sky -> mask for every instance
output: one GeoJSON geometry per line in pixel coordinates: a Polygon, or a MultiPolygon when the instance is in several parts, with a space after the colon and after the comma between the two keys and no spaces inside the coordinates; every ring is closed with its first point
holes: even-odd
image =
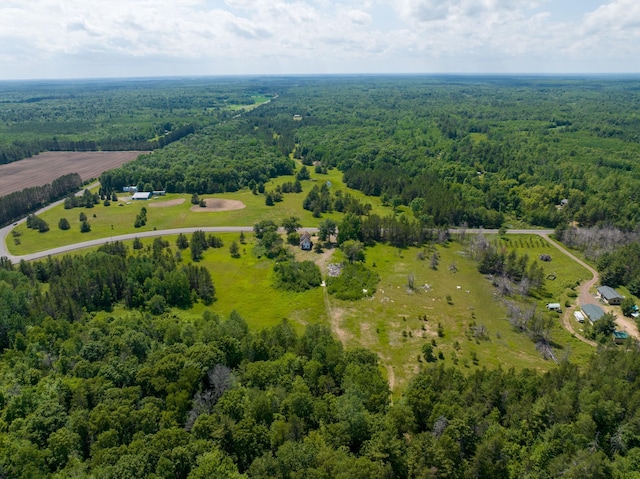
{"type": "Polygon", "coordinates": [[[0,80],[19,79],[90,78],[216,75],[403,73],[493,73],[501,74],[608,73],[638,73],[640,69],[640,1],[634,0],[191,0],[1,0],[0,5],[0,80]]]}

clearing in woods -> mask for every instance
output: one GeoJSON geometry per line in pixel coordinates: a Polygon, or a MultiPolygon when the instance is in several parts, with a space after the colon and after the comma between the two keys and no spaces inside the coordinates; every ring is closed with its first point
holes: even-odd
{"type": "Polygon", "coordinates": [[[66,174],[78,173],[83,181],[92,178],[97,178],[103,172],[120,166],[125,163],[134,160],[140,155],[148,152],[140,151],[92,151],[88,152],[45,152],[35,156],[0,166],[0,197],[29,187],[42,186],[66,174]]]}

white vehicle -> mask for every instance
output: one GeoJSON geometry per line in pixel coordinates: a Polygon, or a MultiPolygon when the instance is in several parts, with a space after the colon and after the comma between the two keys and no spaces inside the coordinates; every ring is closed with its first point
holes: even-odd
{"type": "Polygon", "coordinates": [[[577,322],[578,321],[580,323],[584,323],[585,319],[585,318],[584,314],[580,311],[575,311],[573,314],[577,322]]]}

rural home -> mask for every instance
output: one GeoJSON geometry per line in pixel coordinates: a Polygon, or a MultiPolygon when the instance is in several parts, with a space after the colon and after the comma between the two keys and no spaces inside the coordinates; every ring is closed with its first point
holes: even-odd
{"type": "Polygon", "coordinates": [[[615,289],[608,286],[599,286],[597,289],[598,295],[600,299],[610,305],[620,305],[623,298],[615,289]]]}
{"type": "Polygon", "coordinates": [[[310,234],[307,232],[305,232],[301,235],[300,240],[300,247],[302,250],[309,251],[312,249],[313,245],[310,234]]]}
{"type": "Polygon", "coordinates": [[[548,303],[546,306],[546,308],[550,311],[562,312],[560,303],[548,303]]]}
{"type": "Polygon", "coordinates": [[[147,200],[151,198],[152,194],[152,192],[137,192],[132,196],[132,200],[147,200]]]}
{"type": "Polygon", "coordinates": [[[590,304],[586,304],[582,306],[582,310],[591,323],[593,323],[599,320],[603,317],[605,313],[599,306],[590,304]]]}

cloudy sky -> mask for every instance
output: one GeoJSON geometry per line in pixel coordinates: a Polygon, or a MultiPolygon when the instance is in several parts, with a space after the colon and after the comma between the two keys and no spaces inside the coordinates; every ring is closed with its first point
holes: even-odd
{"type": "Polygon", "coordinates": [[[637,73],[640,69],[640,0],[221,0],[1,0],[0,5],[0,79],[120,77],[196,75],[350,73],[637,73]]]}

